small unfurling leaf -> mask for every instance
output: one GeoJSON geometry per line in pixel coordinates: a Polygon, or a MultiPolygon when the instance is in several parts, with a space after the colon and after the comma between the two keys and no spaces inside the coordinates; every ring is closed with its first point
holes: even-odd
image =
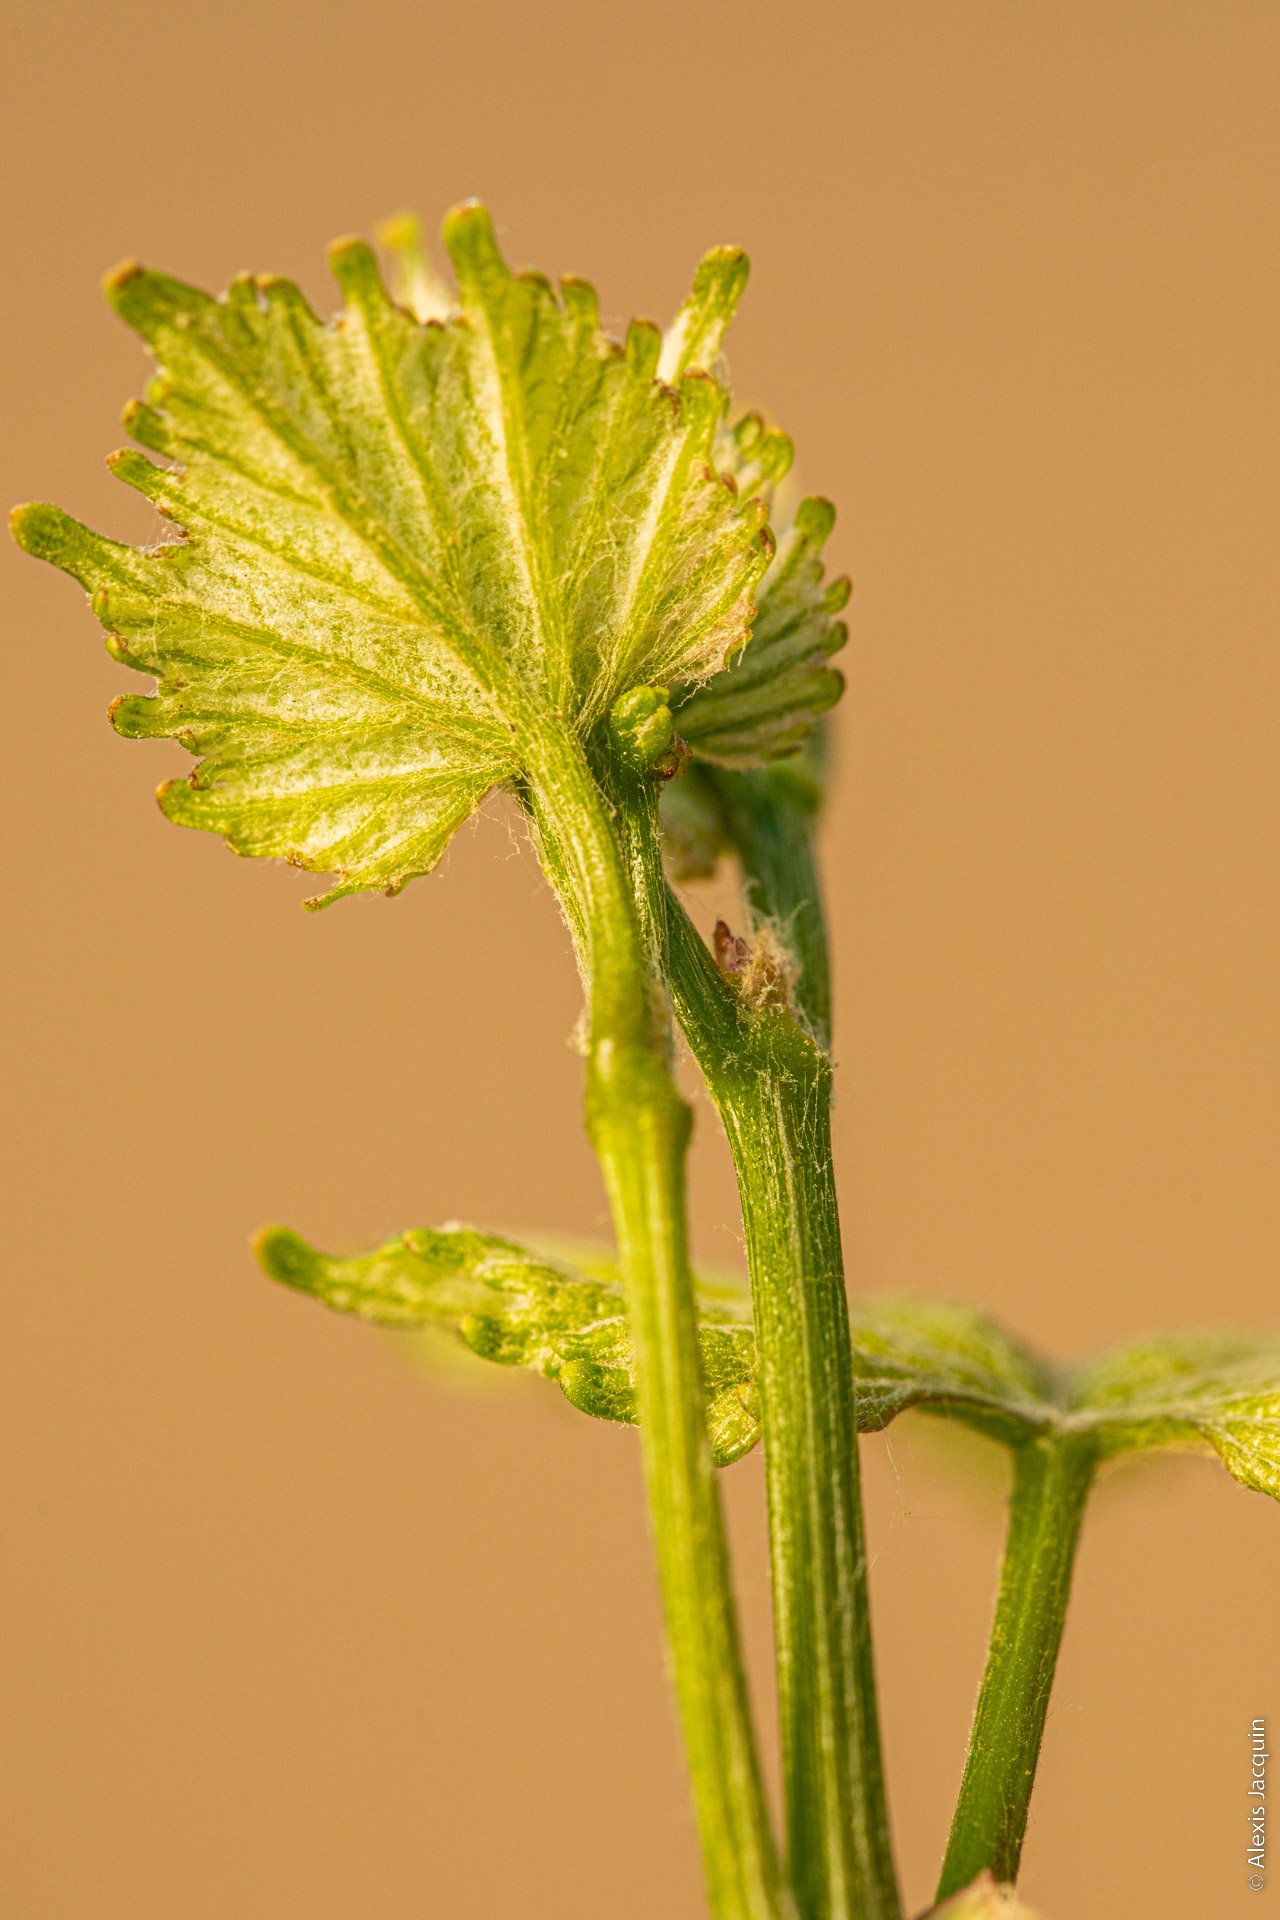
{"type": "MultiPolygon", "coordinates": [[[[801,746],[819,717],[836,703],[843,690],[843,676],[828,663],[847,640],[847,626],[836,617],[849,598],[848,580],[824,581],[822,549],[834,523],[834,509],[825,499],[802,500],[792,524],[780,534],[776,553],[758,593],[755,623],[745,649],[710,679],[672,695],[675,723],[695,758],[727,767],[755,767],[793,753],[801,746]]],[[[756,485],[766,484],[756,472],[756,485]]]]}
{"type": "MultiPolygon", "coordinates": [[[[677,689],[672,698],[678,730],[696,758],[723,766],[755,768],[791,753],[804,741],[819,716],[839,700],[844,680],[828,661],[845,643],[848,629],[835,618],[848,599],[849,581],[824,582],[822,551],[834,523],[834,508],[823,498],[803,499],[792,520],[778,531],[777,550],[758,593],[756,615],[749,642],[711,679],[677,689]]],[[[700,265],[691,294],[665,335],[660,368],[661,377],[672,378],[692,368],[716,372],[724,337],[746,280],[747,262],[736,249],[718,249],[700,265]]],[[[773,519],[774,493],[793,465],[793,442],[753,410],[721,430],[715,446],[716,465],[742,498],[763,498],[773,519]]]]}

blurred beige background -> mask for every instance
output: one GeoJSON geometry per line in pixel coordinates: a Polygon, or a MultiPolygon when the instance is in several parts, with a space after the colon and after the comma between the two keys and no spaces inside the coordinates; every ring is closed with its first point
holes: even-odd
{"type": "MultiPolygon", "coordinates": [[[[467,192],[487,197],[516,259],[596,279],[609,316],[668,316],[707,244],[748,245],[755,277],[731,350],[735,386],[795,433],[802,481],[840,503],[834,558],[857,582],[829,841],[839,1018],[839,1171],[853,1284],[975,1299],[1068,1356],[1166,1325],[1280,1322],[1277,517],[1280,10],[1269,0],[942,4],[381,5],[39,6],[16,0],[4,27],[5,499],[52,497],[117,534],[146,537],[148,512],[102,470],[146,364],[99,297],[97,275],[127,252],[215,287],[243,267],[289,271],[328,303],[323,243],[407,203],[431,218],[467,192]]],[[[165,825],[149,794],[185,756],[114,739],[103,710],[124,684],[74,587],[5,548],[10,1110],[4,1372],[0,1911],[16,1920],[695,1919],[702,1897],[662,1661],[632,1435],[585,1422],[534,1382],[476,1396],[416,1380],[376,1337],[268,1286],[246,1252],[253,1227],[280,1218],[335,1246],[458,1215],[508,1229],[600,1230],[603,1207],[580,1129],[573,967],[533,865],[495,815],[403,898],[300,913],[304,882],[165,825]]],[[[1025,1890],[1051,1920],[1232,1920],[1269,1908],[1245,1888],[1247,1722],[1280,1712],[1280,1516],[1206,1461],[1117,1472],[1090,1517],[1026,1859],[1025,1890]]],[[[1004,1486],[997,1461],[906,1422],[865,1447],[893,1807],[911,1902],[929,1893],[956,1784],[993,1585],[1004,1486]]],[[[767,1593],[757,1461],[726,1477],[758,1689],[767,1715],[767,1593]]],[[[699,1251],[736,1257],[734,1188],[704,1105],[693,1164],[699,1251]]]]}

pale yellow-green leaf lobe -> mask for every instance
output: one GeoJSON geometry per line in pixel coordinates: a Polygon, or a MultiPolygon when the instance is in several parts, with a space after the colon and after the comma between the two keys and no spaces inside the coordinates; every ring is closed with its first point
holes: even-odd
{"type": "MultiPolygon", "coordinates": [[[[714,464],[726,395],[700,365],[658,380],[661,335],[637,322],[621,344],[602,335],[591,288],[509,269],[484,209],[470,202],[447,216],[443,233],[459,284],[456,306],[422,291],[406,305],[389,297],[368,244],[344,238],[329,253],[344,305],[323,324],[289,280],[244,274],[219,299],[130,262],[107,277],[109,301],[152,350],[158,373],[125,418],[139,446],[113,458],[113,472],[152,502],[170,531],[153,548],[122,547],[50,509],[25,508],[14,523],[20,545],[72,573],[88,591],[118,660],[154,677],[155,694],[128,696],[113,711],[122,734],[174,737],[200,758],[192,778],[162,790],[168,817],[221,834],[236,850],[335,875],[333,894],[399,886],[434,865],[455,829],[490,788],[519,776],[538,728],[567,723],[586,736],[635,685],[702,683],[743,650],[772,544],[762,503],[727,486],[714,464]]],[[[407,258],[417,241],[402,225],[387,237],[407,258]]],[[[701,331],[728,319],[722,288],[701,331]]]]}

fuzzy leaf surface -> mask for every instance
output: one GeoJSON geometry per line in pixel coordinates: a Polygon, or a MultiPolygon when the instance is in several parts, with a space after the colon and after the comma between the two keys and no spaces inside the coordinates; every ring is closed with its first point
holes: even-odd
{"type": "MultiPolygon", "coordinates": [[[[269,1228],[258,1240],[259,1258],[268,1275],[341,1311],[386,1327],[411,1328],[433,1323],[452,1327],[479,1356],[499,1363],[526,1366],[557,1380],[575,1406],[600,1418],[633,1420],[633,1355],[618,1272],[607,1256],[580,1253],[575,1262],[465,1227],[412,1231],[368,1253],[345,1256],[322,1253],[285,1228],[269,1228]]],[[[1012,1438],[1017,1424],[1044,1418],[1035,1396],[1043,1379],[1033,1358],[982,1317],[942,1305],[890,1300],[860,1304],[851,1316],[860,1428],[876,1431],[909,1406],[933,1406],[1012,1438]]],[[[700,1335],[714,1452],[721,1463],[741,1457],[760,1437],[755,1348],[750,1302],[739,1281],[710,1277],[699,1284],[700,1335]]]]}
{"type": "MultiPolygon", "coordinates": [[[[843,678],[828,662],[847,640],[847,627],[836,618],[850,597],[848,579],[824,580],[823,550],[836,518],[830,502],[818,497],[805,499],[779,533],[777,551],[758,594],[756,618],[747,647],[708,682],[676,690],[672,703],[679,732],[698,760],[733,767],[756,767],[792,753],[843,692],[843,678]]],[[[717,372],[723,341],[746,278],[746,260],[736,249],[717,249],[702,262],[689,297],[664,337],[661,370],[669,378],[691,369],[717,372]]],[[[763,498],[777,527],[773,499],[791,468],[795,452],[790,438],[753,410],[722,429],[716,446],[716,463],[742,496],[763,498]]]]}
{"type": "MultiPolygon", "coordinates": [[[[1171,1335],[1137,1344],[1073,1370],[1057,1369],[991,1319],[971,1308],[911,1297],[882,1297],[852,1302],[850,1320],[858,1430],[874,1433],[912,1407],[955,1420],[1011,1446],[1041,1435],[1091,1433],[1102,1457],[1143,1449],[1212,1447],[1242,1484],[1280,1499],[1280,1339],[1273,1337],[1171,1335]]],[[[558,1381],[572,1403],[594,1416],[622,1421],[634,1419],[633,1357],[620,1278],[608,1254],[577,1248],[569,1259],[465,1227],[412,1231],[371,1252],[346,1256],[322,1253],[285,1228],[270,1228],[258,1239],[259,1258],[268,1275],[345,1313],[388,1327],[446,1326],[483,1359],[532,1369],[558,1381]]],[[[704,1276],[699,1283],[700,1336],[714,1454],[722,1465],[750,1451],[760,1436],[756,1352],[749,1296],[733,1276],[704,1276]]]]}
{"type": "MultiPolygon", "coordinates": [[[[531,734],[554,719],[586,733],[636,684],[697,684],[745,647],[757,586],[773,552],[762,498],[745,499],[716,473],[713,452],[725,405],[722,389],[699,367],[657,380],[661,335],[637,322],[621,346],[600,332],[595,294],[586,283],[510,272],[483,209],[467,205],[446,221],[445,238],[458,281],[457,311],[424,323],[386,294],[372,253],[361,241],[340,242],[330,254],[345,305],[323,325],[288,280],[243,276],[222,299],[133,266],[110,277],[109,298],[151,350],[160,372],[126,424],[147,451],[117,455],[114,471],[153,501],[178,536],[141,550],[100,537],[51,506],[18,509],[13,526],[20,545],[70,572],[88,591],[117,659],[155,677],[156,693],[118,701],[113,720],[124,735],[175,737],[201,759],[191,779],[161,789],[170,818],[222,834],[239,853],[277,856],[337,878],[328,898],[371,887],[393,890],[429,868],[487,790],[519,774],[531,734]]],[[[719,319],[735,292],[719,290],[719,319]]]]}
{"type": "Polygon", "coordinates": [[[910,1297],[888,1297],[851,1303],[850,1316],[859,1431],[876,1431],[908,1408],[917,1407],[952,1418],[1012,1444],[1054,1421],[1053,1384],[1049,1368],[1026,1346],[975,1309],[910,1297]]]}
{"type": "Polygon", "coordinates": [[[695,758],[733,769],[760,766],[795,753],[809,735],[817,720],[840,699],[845,681],[829,660],[847,641],[847,626],[836,617],[849,599],[848,580],[825,581],[822,551],[836,518],[830,502],[815,497],[802,500],[793,520],[779,536],[777,551],[759,590],[755,623],[746,649],[706,682],[677,692],[672,703],[676,726],[695,758]]]}
{"type": "Polygon", "coordinates": [[[1171,1334],[1149,1338],[1072,1369],[1056,1367],[974,1310],[925,1301],[889,1299],[853,1308],[851,1317],[860,1400],[859,1427],[869,1428],[881,1403],[888,1419],[909,1404],[952,1417],[1015,1446],[1037,1433],[1092,1434],[1101,1458],[1156,1448],[1215,1451],[1234,1478],[1250,1488],[1280,1499],[1280,1337],[1263,1334],[1171,1334]]]}
{"type": "Polygon", "coordinates": [[[1098,1359],[1076,1372],[1067,1393],[1068,1405],[1081,1421],[1097,1428],[1106,1453],[1199,1445],[1213,1447],[1233,1476],[1245,1486],[1280,1499],[1280,1337],[1261,1335],[1172,1334],[1144,1341],[1098,1359]]]}
{"type": "MultiPolygon", "coordinates": [[[[285,1229],[269,1229],[258,1241],[259,1259],[269,1275],[337,1309],[386,1327],[409,1328],[433,1323],[452,1327],[476,1354],[495,1363],[529,1368],[557,1381],[571,1403],[597,1418],[634,1422],[634,1356],[622,1289],[616,1277],[597,1277],[502,1238],[463,1228],[411,1232],[368,1254],[345,1257],[322,1254],[285,1229]]],[[[726,1464],[750,1450],[760,1436],[753,1339],[744,1302],[728,1298],[702,1301],[700,1340],[712,1449],[718,1464],[726,1464]]]]}

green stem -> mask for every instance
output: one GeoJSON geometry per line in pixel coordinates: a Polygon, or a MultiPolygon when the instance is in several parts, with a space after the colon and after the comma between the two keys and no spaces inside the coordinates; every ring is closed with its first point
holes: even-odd
{"type": "Polygon", "coordinates": [[[691,1776],[712,1914],[716,1920],[778,1920],[790,1910],[766,1810],[741,1659],[722,1516],[708,1441],[685,1220],[684,1162],[691,1118],[671,1075],[669,1024],[615,834],[582,750],[569,734],[545,731],[528,765],[529,804],[541,838],[544,867],[566,910],[589,992],[587,1124],[608,1192],[625,1280],[636,1361],[638,1410],[648,1494],[674,1676],[691,1776]]]}
{"type": "MultiPolygon", "coordinates": [[[[664,890],[654,822],[628,806],[632,874],[641,890],[667,901],[670,977],[678,1017],[726,1127],[737,1171],[753,1296],[763,1414],[790,1881],[804,1920],[896,1920],[899,1906],[888,1835],[872,1659],[848,1317],[830,1140],[831,1065],[821,1047],[784,1008],[751,1011],[716,965],[680,906],[664,890]]],[[[805,976],[825,993],[826,967],[820,908],[810,892],[805,976]]],[[[761,878],[753,873],[758,911],[783,920],[761,878]]],[[[806,872],[808,826],[793,822],[805,858],[782,864],[792,876],[806,872]]],[[[780,825],[769,833],[781,860],[780,825]]]]}
{"type": "Polygon", "coordinates": [[[1025,1442],[1016,1452],[1007,1539],[993,1628],[960,1792],[938,1890],[939,1899],[963,1889],[986,1868],[1002,1883],[1015,1881],[1025,1835],[1030,1799],[1063,1628],[1080,1528],[1096,1462],[1096,1448],[1089,1436],[1047,1435],[1025,1442]]]}

